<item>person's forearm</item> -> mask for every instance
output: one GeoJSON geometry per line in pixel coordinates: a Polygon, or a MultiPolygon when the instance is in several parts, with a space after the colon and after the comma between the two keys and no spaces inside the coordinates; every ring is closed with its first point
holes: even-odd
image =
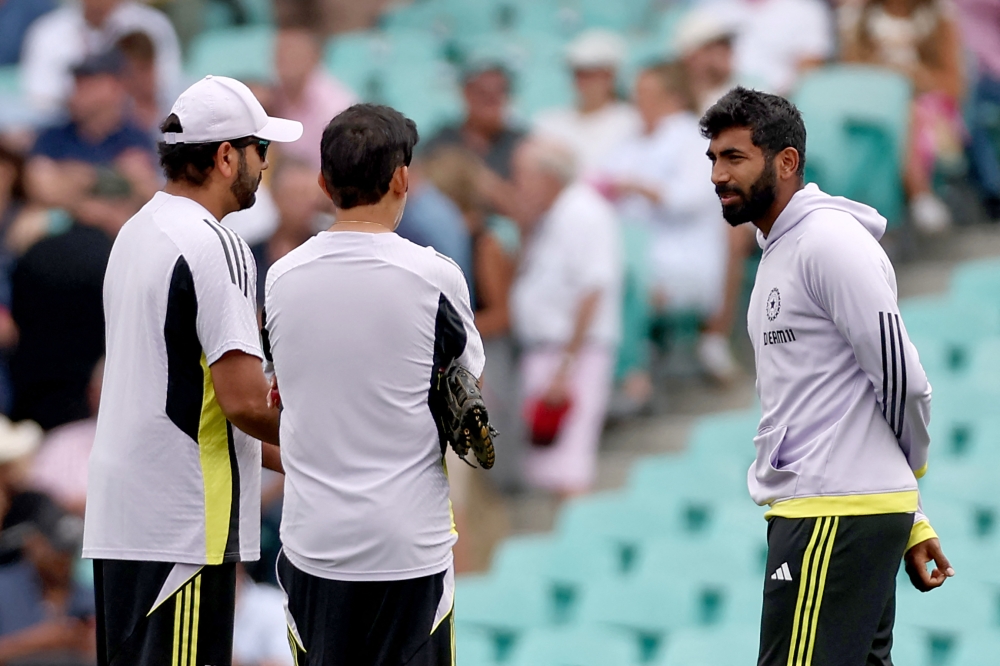
{"type": "Polygon", "coordinates": [[[84,644],[88,627],[84,622],[70,618],[65,618],[46,622],[0,638],[0,664],[22,657],[49,650],[77,649],[84,644]]]}
{"type": "Polygon", "coordinates": [[[509,329],[510,325],[509,310],[505,307],[493,307],[477,312],[475,316],[475,321],[476,327],[480,334],[484,338],[489,338],[501,335],[509,329]]]}
{"type": "Polygon", "coordinates": [[[578,353],[583,346],[600,302],[601,291],[593,291],[583,298],[577,311],[572,337],[564,349],[564,365],[569,363],[578,353]]]}
{"type": "Polygon", "coordinates": [[[279,429],[278,410],[268,407],[265,402],[266,398],[262,396],[259,404],[247,405],[242,409],[230,414],[226,414],[227,419],[236,427],[245,433],[264,442],[270,443],[276,446],[279,442],[279,429]]]}
{"type": "Polygon", "coordinates": [[[262,466],[267,469],[283,474],[285,474],[281,460],[280,448],[275,444],[270,443],[266,441],[262,441],[262,466]]]}

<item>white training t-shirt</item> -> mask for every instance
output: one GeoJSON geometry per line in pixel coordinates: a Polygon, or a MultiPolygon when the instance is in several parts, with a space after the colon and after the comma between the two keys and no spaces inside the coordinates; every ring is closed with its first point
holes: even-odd
{"type": "Polygon", "coordinates": [[[261,444],[228,424],[217,402],[209,366],[232,349],[262,358],[255,308],[256,267],[248,246],[234,233],[222,227],[206,209],[189,199],[158,192],[122,229],[113,246],[104,282],[107,352],[97,431],[90,460],[83,556],[89,558],[153,561],[200,565],[259,559],[261,444]]]}
{"type": "Polygon", "coordinates": [[[735,43],[734,56],[738,77],[745,81],[760,81],[766,91],[786,95],[794,86],[798,77],[798,68],[802,61],[828,58],[833,56],[835,32],[832,14],[828,6],[821,0],[768,0],[758,1],[739,0],[725,5],[740,30],[735,43]]]}
{"type": "Polygon", "coordinates": [[[586,295],[596,290],[601,292],[600,302],[586,337],[587,342],[614,347],[620,338],[621,285],[623,268],[622,247],[619,224],[613,207],[589,185],[579,182],[564,189],[527,241],[520,270],[512,289],[511,303],[514,330],[524,346],[564,346],[570,342],[581,302],[586,295]]]}
{"type": "Polygon", "coordinates": [[[389,233],[322,232],[275,263],[268,272],[265,291],[265,349],[273,363],[282,399],[281,454],[286,476],[281,532],[285,555],[297,569],[322,578],[349,581],[410,579],[440,573],[451,565],[455,533],[449,502],[449,487],[436,426],[427,403],[434,369],[454,359],[480,377],[485,363],[482,341],[475,327],[466,280],[457,265],[441,255],[389,233]]]}

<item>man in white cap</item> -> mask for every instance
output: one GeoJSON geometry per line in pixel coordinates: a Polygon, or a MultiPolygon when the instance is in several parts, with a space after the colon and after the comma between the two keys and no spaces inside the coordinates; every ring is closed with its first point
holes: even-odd
{"type": "Polygon", "coordinates": [[[641,121],[638,114],[631,105],[618,99],[616,92],[616,77],[627,51],[625,41],[615,32],[594,28],[583,33],[570,44],[567,50],[567,62],[572,70],[577,96],[576,108],[561,108],[540,112],[535,119],[533,134],[557,141],[573,149],[579,169],[584,176],[599,169],[602,161],[617,144],[640,131],[641,121]]]}
{"type": "Polygon", "coordinates": [[[683,63],[691,93],[695,99],[698,113],[702,114],[736,84],[733,75],[733,43],[736,33],[735,27],[712,9],[695,9],[686,14],[677,28],[674,39],[674,45],[683,63]]]}
{"type": "Polygon", "coordinates": [[[83,555],[94,560],[99,666],[227,666],[231,663],[237,562],[259,558],[260,467],[281,469],[277,448],[259,441],[278,443],[278,411],[269,405],[255,305],[256,267],[247,244],[218,223],[226,214],[252,206],[271,141],[290,142],[302,135],[298,122],[269,117],[248,88],[234,79],[208,76],[181,94],[161,127],[160,161],[169,183],[124,225],[113,246],[104,285],[107,350],[103,389],[90,467],[83,555]]]}

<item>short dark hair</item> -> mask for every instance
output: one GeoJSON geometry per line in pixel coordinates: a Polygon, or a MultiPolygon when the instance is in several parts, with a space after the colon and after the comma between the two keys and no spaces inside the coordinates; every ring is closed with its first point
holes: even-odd
{"type": "Polygon", "coordinates": [[[779,152],[789,147],[796,149],[799,155],[798,176],[803,177],[806,158],[806,129],[799,110],[788,100],[779,96],[737,86],[726,94],[707,111],[700,121],[702,136],[711,139],[730,128],[746,128],[750,130],[752,143],[762,150],[767,158],[771,159],[779,152]]]}
{"type": "Polygon", "coordinates": [[[378,203],[387,193],[395,170],[401,166],[409,166],[415,145],[420,140],[415,123],[394,109],[386,106],[370,104],[355,104],[333,118],[324,130],[321,145],[321,172],[332,200],[338,208],[345,209],[378,203]]]}
{"type": "MultiPolygon", "coordinates": [[[[203,186],[215,164],[215,156],[224,141],[202,143],[179,143],[169,144],[162,141],[157,144],[160,165],[169,181],[185,181],[195,186],[203,186]]],[[[166,133],[183,133],[183,127],[177,115],[172,113],[160,124],[160,131],[166,133]]],[[[241,137],[227,142],[242,151],[250,144],[249,137],[241,137]]]]}
{"type": "MultiPolygon", "coordinates": [[[[186,181],[195,186],[200,186],[205,183],[215,163],[215,156],[222,142],[198,143],[181,143],[169,144],[165,142],[158,142],[159,162],[168,181],[186,181]]],[[[183,133],[183,128],[177,115],[170,113],[160,126],[160,131],[166,133],[183,133]]]]}

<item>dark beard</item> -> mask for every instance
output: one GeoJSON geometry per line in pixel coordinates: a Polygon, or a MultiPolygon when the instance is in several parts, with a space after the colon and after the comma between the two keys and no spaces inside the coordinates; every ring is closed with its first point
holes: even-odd
{"type": "Polygon", "coordinates": [[[250,173],[244,151],[240,150],[237,177],[231,186],[231,191],[235,198],[239,207],[238,210],[245,210],[253,206],[256,201],[256,191],[261,181],[262,173],[255,180],[250,173]]]}
{"type": "Polygon", "coordinates": [[[716,191],[719,196],[731,193],[736,193],[742,201],[723,207],[723,217],[731,226],[735,227],[748,222],[756,222],[765,216],[771,208],[776,198],[776,172],[773,160],[769,160],[766,165],[761,175],[753,184],[748,194],[733,186],[717,186],[716,191]]]}

